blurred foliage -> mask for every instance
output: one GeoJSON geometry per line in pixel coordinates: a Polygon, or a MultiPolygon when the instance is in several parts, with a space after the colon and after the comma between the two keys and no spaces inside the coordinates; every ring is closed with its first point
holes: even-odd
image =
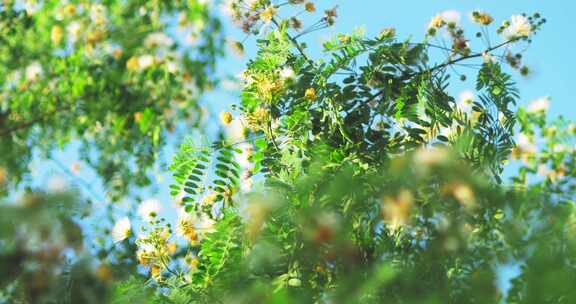
{"type": "Polygon", "coordinates": [[[219,33],[221,25],[214,17],[207,3],[200,1],[28,1],[5,0],[0,7],[0,77],[3,81],[0,87],[0,168],[7,172],[6,181],[17,185],[28,173],[28,165],[35,153],[48,154],[74,140],[81,141],[81,158],[101,176],[114,201],[127,194],[130,185],[145,186],[151,182],[147,171],[155,162],[168,134],[179,124],[185,123],[196,127],[202,115],[197,100],[202,91],[212,87],[216,56],[220,56],[223,39],[219,33]]]}

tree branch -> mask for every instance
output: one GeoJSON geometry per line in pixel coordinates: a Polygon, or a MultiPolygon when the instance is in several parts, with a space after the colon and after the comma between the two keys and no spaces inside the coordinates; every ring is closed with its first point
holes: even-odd
{"type": "Polygon", "coordinates": [[[70,108],[69,106],[64,106],[66,107],[59,108],[49,112],[39,115],[39,116],[32,119],[13,126],[6,128],[4,128],[0,129],[0,137],[3,137],[9,135],[14,132],[19,130],[24,129],[31,127],[37,123],[38,123],[51,116],[60,111],[66,110],[70,108]]]}

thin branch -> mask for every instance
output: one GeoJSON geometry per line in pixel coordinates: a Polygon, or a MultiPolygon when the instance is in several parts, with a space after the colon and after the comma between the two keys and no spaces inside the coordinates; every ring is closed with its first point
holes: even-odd
{"type": "Polygon", "coordinates": [[[67,110],[71,107],[69,106],[64,106],[66,107],[59,108],[49,112],[39,115],[39,116],[32,119],[13,126],[4,129],[0,129],[0,137],[3,137],[9,135],[14,132],[19,130],[24,129],[31,127],[37,123],[41,122],[47,118],[61,111],[67,110]]]}
{"type": "MultiPolygon", "coordinates": [[[[462,61],[474,58],[480,57],[484,55],[509,44],[517,40],[509,40],[499,44],[493,47],[491,47],[482,52],[476,53],[450,60],[426,70],[421,71],[416,73],[409,74],[401,78],[405,80],[425,74],[430,73],[436,70],[458,63],[462,61]]],[[[386,91],[383,89],[373,95],[364,102],[366,103],[371,102],[386,91]]]]}
{"type": "MultiPolygon", "coordinates": [[[[310,65],[313,65],[313,61],[307,56],[301,46],[296,39],[291,36],[290,34],[286,33],[285,32],[286,35],[289,39],[294,45],[302,56],[308,61],[310,65]]],[[[280,27],[280,26],[278,22],[273,18],[272,17],[272,21],[279,29],[280,27]]]]}

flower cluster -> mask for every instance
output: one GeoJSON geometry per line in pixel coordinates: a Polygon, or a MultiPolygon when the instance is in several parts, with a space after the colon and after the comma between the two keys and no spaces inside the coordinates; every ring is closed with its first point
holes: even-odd
{"type": "Polygon", "coordinates": [[[462,27],[458,24],[460,17],[460,13],[453,11],[446,11],[433,17],[430,22],[428,26],[427,34],[430,36],[435,36],[440,29],[445,29],[451,38],[452,42],[452,46],[451,49],[453,53],[458,54],[465,56],[470,53],[469,43],[464,35],[464,31],[462,27]]]}

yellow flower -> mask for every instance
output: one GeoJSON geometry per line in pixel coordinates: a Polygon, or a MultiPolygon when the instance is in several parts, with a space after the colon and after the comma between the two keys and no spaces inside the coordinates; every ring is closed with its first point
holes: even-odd
{"type": "Polygon", "coordinates": [[[448,185],[447,189],[457,201],[467,208],[470,209],[474,208],[476,204],[475,196],[473,190],[466,184],[459,182],[448,185]]]}
{"type": "Polygon", "coordinates": [[[63,30],[60,26],[56,25],[52,27],[51,34],[51,39],[54,44],[59,44],[61,41],[63,37],[63,30]]]}
{"type": "Polygon", "coordinates": [[[305,10],[308,12],[315,12],[316,9],[314,3],[310,2],[307,2],[305,5],[305,10]]]}
{"type": "Polygon", "coordinates": [[[65,6],[62,8],[63,15],[64,14],[68,16],[69,16],[73,15],[76,11],[76,9],[75,5],[71,4],[69,4],[65,6]]]}
{"type": "Polygon", "coordinates": [[[260,13],[260,19],[265,22],[267,23],[271,21],[275,15],[277,11],[277,9],[272,5],[271,5],[266,8],[260,13]]]}
{"type": "Polygon", "coordinates": [[[395,36],[396,32],[394,28],[384,28],[380,33],[380,38],[391,38],[395,36]]]}
{"type": "Polygon", "coordinates": [[[215,201],[218,195],[216,192],[213,192],[207,195],[203,198],[202,203],[205,205],[212,205],[215,201]]]}
{"type": "Polygon", "coordinates": [[[413,203],[413,196],[411,192],[407,189],[403,189],[395,196],[387,196],[383,198],[382,205],[382,214],[386,223],[391,230],[394,231],[407,224],[409,220],[413,203]]]}
{"type": "Polygon", "coordinates": [[[7,180],[7,176],[6,169],[5,169],[2,167],[0,167],[0,187],[6,184],[7,180]]]}
{"type": "Polygon", "coordinates": [[[174,243],[170,243],[168,244],[167,245],[167,249],[168,253],[172,254],[176,253],[177,249],[177,245],[174,243]]]}
{"type": "Polygon", "coordinates": [[[309,100],[311,101],[316,99],[317,97],[316,92],[314,88],[309,88],[307,89],[306,89],[304,97],[309,100]]]}
{"type": "Polygon", "coordinates": [[[160,266],[156,265],[153,265],[151,268],[150,272],[152,277],[156,279],[160,277],[161,273],[162,270],[160,266]]]}
{"type": "Polygon", "coordinates": [[[198,267],[199,263],[199,261],[197,257],[191,254],[189,254],[185,256],[184,261],[190,268],[195,269],[198,267]]]}
{"type": "Polygon", "coordinates": [[[112,278],[112,272],[109,266],[105,264],[100,264],[96,269],[95,274],[98,279],[103,282],[107,282],[111,280],[112,278]]]}
{"type": "Polygon", "coordinates": [[[489,14],[481,12],[474,12],[472,13],[473,17],[473,20],[478,23],[482,25],[488,25],[492,23],[494,19],[489,14]]]}
{"type": "Polygon", "coordinates": [[[431,20],[429,24],[429,28],[438,29],[442,27],[445,23],[441,15],[435,15],[431,20]]]}
{"type": "Polygon", "coordinates": [[[139,61],[137,57],[131,57],[126,63],[126,68],[129,70],[133,71],[138,70],[139,66],[139,61]]]}
{"type": "Polygon", "coordinates": [[[232,122],[233,118],[232,114],[229,112],[222,112],[220,115],[220,119],[223,125],[228,125],[232,122]]]}

